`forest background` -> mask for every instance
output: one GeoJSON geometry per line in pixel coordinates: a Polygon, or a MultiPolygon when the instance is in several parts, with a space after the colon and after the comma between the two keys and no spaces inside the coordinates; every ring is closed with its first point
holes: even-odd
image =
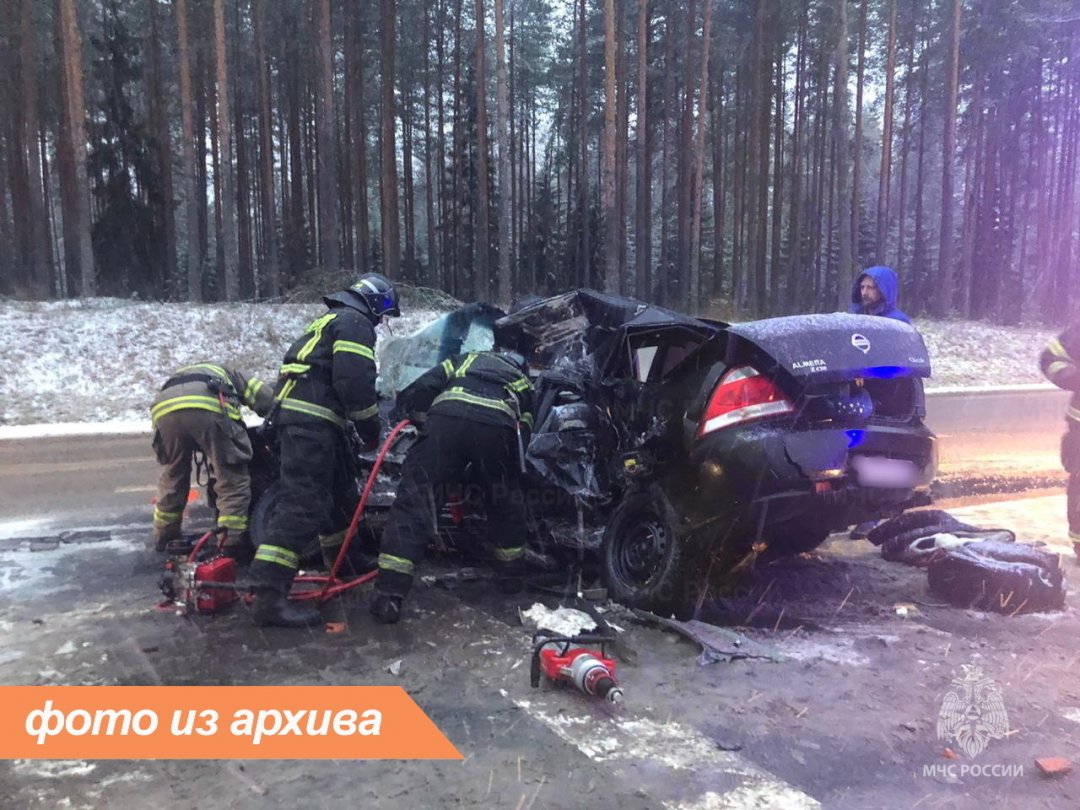
{"type": "Polygon", "coordinates": [[[0,294],[25,300],[105,296],[172,301],[282,300],[332,274],[378,270],[406,283],[439,288],[458,298],[507,302],[519,294],[591,286],[695,312],[751,317],[846,308],[858,268],[885,262],[900,273],[903,306],[914,314],[1050,324],[1069,316],[1080,289],[1080,207],[1076,202],[1080,137],[1080,11],[1069,0],[161,0],[0,0],[0,294]]]}

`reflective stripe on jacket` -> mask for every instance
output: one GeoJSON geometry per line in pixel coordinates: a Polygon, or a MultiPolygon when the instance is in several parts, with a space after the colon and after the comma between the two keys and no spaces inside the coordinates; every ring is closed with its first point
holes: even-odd
{"type": "Polygon", "coordinates": [[[366,423],[378,431],[378,411],[376,394],[375,337],[374,328],[365,315],[348,307],[335,307],[309,324],[303,335],[293,343],[287,352],[280,370],[282,380],[277,397],[280,404],[278,423],[287,424],[319,419],[344,427],[347,421],[366,423]]]}
{"type": "Polygon", "coordinates": [[[1051,339],[1040,356],[1040,367],[1044,375],[1053,383],[1059,387],[1073,392],[1066,414],[1068,420],[1080,426],[1080,323],[1075,323],[1066,328],[1060,335],[1051,339]]]}
{"type": "Polygon", "coordinates": [[[426,412],[435,413],[486,423],[514,427],[519,423],[530,431],[533,425],[533,385],[517,366],[493,353],[481,352],[447,359],[418,378],[399,395],[400,404],[406,413],[415,414],[426,412]]]}
{"type": "Polygon", "coordinates": [[[240,404],[246,405],[261,416],[266,416],[274,402],[271,388],[255,377],[249,377],[235,369],[210,363],[198,363],[178,369],[165,383],[156,396],[151,407],[151,415],[154,425],[162,417],[177,410],[192,409],[223,413],[233,420],[241,420],[240,404]]]}

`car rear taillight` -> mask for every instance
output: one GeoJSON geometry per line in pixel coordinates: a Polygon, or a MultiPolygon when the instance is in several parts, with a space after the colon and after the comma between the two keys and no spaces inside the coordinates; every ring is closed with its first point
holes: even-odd
{"type": "Polygon", "coordinates": [[[700,422],[697,433],[699,437],[719,429],[762,418],[793,412],[795,408],[775,383],[750,366],[743,366],[728,371],[720,380],[713,392],[700,422]]]}

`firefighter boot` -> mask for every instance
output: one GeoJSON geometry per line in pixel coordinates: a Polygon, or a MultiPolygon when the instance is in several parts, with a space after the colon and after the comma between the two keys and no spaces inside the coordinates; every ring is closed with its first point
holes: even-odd
{"type": "Polygon", "coordinates": [[[401,613],[402,597],[395,595],[376,591],[370,605],[370,612],[380,624],[393,624],[400,621],[401,613]]]}
{"type": "MultiPolygon", "coordinates": [[[[378,567],[377,556],[363,550],[360,546],[360,531],[351,543],[343,560],[337,572],[337,576],[345,578],[358,576],[374,570],[378,567]]],[[[346,534],[346,529],[335,534],[319,537],[320,546],[322,551],[324,565],[328,571],[333,570],[341,551],[346,534]]]]}
{"type": "Polygon", "coordinates": [[[155,526],[152,537],[155,551],[159,552],[163,552],[167,551],[170,544],[181,539],[181,526],[178,522],[161,526],[155,526]]]}
{"type": "MultiPolygon", "coordinates": [[[[319,535],[318,539],[322,553],[323,562],[328,571],[333,569],[345,537],[346,531],[343,530],[330,535],[319,535]]],[[[350,573],[347,569],[339,572],[344,575],[350,573]]]]}
{"type": "Polygon", "coordinates": [[[525,583],[524,581],[526,570],[523,556],[512,560],[495,560],[494,567],[496,574],[496,586],[499,592],[504,595],[514,595],[523,591],[525,583]]]}
{"type": "Polygon", "coordinates": [[[254,558],[255,550],[248,532],[229,532],[224,538],[221,549],[223,555],[233,559],[239,567],[244,567],[250,564],[254,558]]]}
{"type": "Polygon", "coordinates": [[[253,588],[254,596],[252,618],[255,624],[259,626],[300,627],[310,627],[322,623],[322,617],[317,608],[309,602],[290,602],[288,598],[289,582],[275,585],[260,585],[253,588]]]}

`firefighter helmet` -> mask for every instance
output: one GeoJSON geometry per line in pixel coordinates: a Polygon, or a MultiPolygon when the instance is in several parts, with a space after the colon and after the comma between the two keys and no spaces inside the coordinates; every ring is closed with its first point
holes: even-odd
{"type": "Polygon", "coordinates": [[[399,299],[395,287],[386,277],[376,273],[369,273],[362,276],[357,282],[347,289],[323,298],[328,306],[335,303],[359,309],[359,303],[376,321],[385,315],[395,317],[400,315],[399,299]]]}

